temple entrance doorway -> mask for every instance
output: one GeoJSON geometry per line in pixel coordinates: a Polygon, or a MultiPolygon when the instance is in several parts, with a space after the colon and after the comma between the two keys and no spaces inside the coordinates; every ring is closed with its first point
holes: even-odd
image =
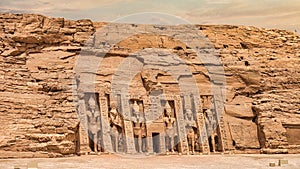
{"type": "Polygon", "coordinates": [[[158,133],[152,133],[153,148],[153,152],[158,153],[160,153],[160,134],[158,133]]]}

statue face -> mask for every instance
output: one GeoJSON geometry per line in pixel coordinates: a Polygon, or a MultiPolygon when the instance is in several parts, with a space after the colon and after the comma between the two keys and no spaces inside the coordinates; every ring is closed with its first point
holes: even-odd
{"type": "Polygon", "coordinates": [[[96,106],[92,104],[91,106],[90,104],[90,108],[93,110],[97,109],[96,108],[96,106]]]}
{"type": "Polygon", "coordinates": [[[167,116],[171,116],[171,113],[172,115],[171,109],[166,109],[166,114],[167,116]]]}
{"type": "Polygon", "coordinates": [[[203,113],[199,113],[200,118],[203,118],[203,113]]]}
{"type": "Polygon", "coordinates": [[[117,115],[117,112],[116,108],[112,108],[110,111],[110,114],[115,115],[113,116],[117,115]]]}
{"type": "Polygon", "coordinates": [[[187,112],[187,117],[190,118],[192,118],[192,111],[189,109],[187,109],[186,114],[187,112]]]}

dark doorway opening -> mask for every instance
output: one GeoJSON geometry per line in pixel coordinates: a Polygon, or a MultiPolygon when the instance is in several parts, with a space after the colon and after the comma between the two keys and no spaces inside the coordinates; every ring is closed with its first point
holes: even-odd
{"type": "Polygon", "coordinates": [[[178,136],[175,136],[174,139],[174,151],[179,152],[179,145],[178,142],[179,144],[179,140],[178,136]]]}
{"type": "Polygon", "coordinates": [[[95,153],[94,141],[94,135],[89,129],[88,134],[89,142],[89,146],[92,152],[93,150],[95,153]]]}
{"type": "Polygon", "coordinates": [[[219,143],[219,139],[217,135],[214,137],[216,151],[221,151],[221,149],[219,143]]]}
{"type": "Polygon", "coordinates": [[[160,152],[160,134],[158,133],[152,133],[153,148],[153,152],[158,153],[160,152]]]}
{"type": "Polygon", "coordinates": [[[213,147],[211,135],[208,139],[209,143],[210,152],[213,152],[213,147]]]}

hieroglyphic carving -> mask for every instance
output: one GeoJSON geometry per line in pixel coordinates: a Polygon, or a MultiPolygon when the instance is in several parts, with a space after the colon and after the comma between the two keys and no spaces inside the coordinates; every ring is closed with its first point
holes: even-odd
{"type": "Polygon", "coordinates": [[[76,108],[78,115],[80,119],[80,151],[84,153],[90,152],[91,151],[89,147],[89,140],[87,130],[88,130],[87,119],[85,112],[86,112],[86,108],[85,99],[84,101],[83,97],[80,97],[78,101],[78,103],[76,108]]]}
{"type": "Polygon", "coordinates": [[[145,112],[146,114],[146,120],[155,120],[159,117],[161,112],[158,111],[160,107],[160,97],[158,96],[154,96],[150,95],[149,97],[151,105],[149,110],[145,112]]]}
{"type": "Polygon", "coordinates": [[[176,96],[175,99],[175,110],[179,111],[178,112],[177,114],[177,118],[178,134],[178,138],[180,138],[180,142],[181,153],[187,154],[188,152],[188,142],[186,136],[185,122],[184,117],[184,112],[183,114],[184,107],[183,102],[184,104],[184,97],[182,96],[176,96]]]}
{"type": "Polygon", "coordinates": [[[127,153],[134,153],[135,151],[134,136],[132,123],[130,107],[129,100],[129,95],[124,92],[122,92],[121,95],[121,108],[122,114],[124,118],[124,135],[125,133],[124,139],[126,139],[126,141],[124,140],[125,145],[127,153]]]}
{"type": "Polygon", "coordinates": [[[225,149],[229,149],[227,133],[225,129],[225,126],[223,117],[221,117],[219,123],[219,127],[217,128],[221,131],[219,131],[220,138],[219,140],[221,145],[222,151],[225,151],[225,149]]]}

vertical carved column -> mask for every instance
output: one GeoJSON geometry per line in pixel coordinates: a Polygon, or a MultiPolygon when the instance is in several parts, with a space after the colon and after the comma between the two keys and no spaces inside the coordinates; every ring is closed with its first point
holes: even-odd
{"type": "Polygon", "coordinates": [[[220,104],[223,100],[221,95],[216,95],[216,97],[213,97],[212,100],[214,104],[214,108],[216,112],[215,113],[216,117],[216,121],[219,122],[217,130],[217,134],[219,135],[219,144],[221,144],[222,151],[225,151],[225,149],[229,149],[228,144],[228,139],[225,127],[223,116],[223,112],[219,112],[221,111],[224,111],[224,108],[222,107],[216,107],[224,104],[220,104]]]}
{"type": "Polygon", "coordinates": [[[146,136],[147,140],[147,152],[152,153],[154,152],[153,147],[153,142],[152,133],[147,132],[147,138],[146,136]]]}
{"type": "Polygon", "coordinates": [[[219,137],[219,141],[221,145],[222,150],[224,153],[225,149],[229,149],[228,146],[228,139],[224,123],[224,120],[222,116],[219,122],[219,125],[217,133],[218,133],[219,137]]]}
{"type": "Polygon", "coordinates": [[[80,153],[84,154],[90,152],[89,144],[89,140],[87,132],[88,127],[87,124],[87,120],[85,112],[86,112],[85,100],[83,99],[79,99],[78,102],[78,110],[77,108],[79,118],[80,120],[79,134],[80,136],[80,153]]]}
{"type": "Polygon", "coordinates": [[[206,130],[206,125],[203,114],[204,113],[200,112],[198,113],[197,114],[197,126],[200,132],[199,133],[198,143],[199,141],[201,144],[201,151],[206,154],[209,154],[210,150],[209,146],[207,133],[206,130]]]}
{"type": "Polygon", "coordinates": [[[113,150],[111,145],[112,145],[110,134],[110,126],[109,122],[108,113],[109,108],[107,104],[109,98],[106,98],[105,94],[103,92],[102,95],[99,95],[100,111],[101,121],[102,135],[103,141],[104,151],[112,152],[113,150]]]}
{"type": "Polygon", "coordinates": [[[192,95],[191,97],[193,97],[195,108],[195,112],[197,113],[198,112],[202,112],[202,108],[203,110],[201,102],[201,97],[196,95],[192,95]]]}
{"type": "Polygon", "coordinates": [[[86,113],[86,109],[85,100],[83,99],[79,99],[78,102],[78,115],[80,119],[81,126],[85,129],[87,129],[88,125],[87,127],[87,119],[86,115],[85,111],[86,113]]]}
{"type": "Polygon", "coordinates": [[[180,141],[179,143],[181,148],[181,153],[186,154],[188,153],[188,144],[186,134],[185,123],[183,109],[183,104],[182,106],[181,102],[184,98],[184,102],[186,105],[185,99],[188,96],[183,96],[182,98],[179,96],[177,96],[175,100],[175,109],[177,113],[177,121],[178,131],[178,137],[180,141]]]}
{"type": "Polygon", "coordinates": [[[130,108],[129,101],[129,95],[124,93],[125,92],[121,92],[121,114],[123,115],[124,121],[124,129],[126,141],[125,142],[126,145],[125,146],[127,150],[127,153],[133,153],[135,152],[135,148],[134,137],[133,128],[131,118],[130,108]]]}

